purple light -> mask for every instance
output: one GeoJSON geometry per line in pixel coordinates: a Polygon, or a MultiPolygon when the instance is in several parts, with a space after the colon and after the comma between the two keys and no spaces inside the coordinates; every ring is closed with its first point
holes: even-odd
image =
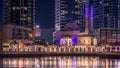
{"type": "Polygon", "coordinates": [[[91,17],[90,21],[91,31],[93,31],[93,7],[91,5],[90,12],[90,19],[91,17]]]}
{"type": "Polygon", "coordinates": [[[87,19],[88,17],[88,5],[86,5],[85,12],[86,10],[85,15],[87,19]]]}
{"type": "Polygon", "coordinates": [[[78,42],[77,37],[77,36],[74,32],[72,39],[72,44],[73,46],[77,45],[78,42]]]}
{"type": "Polygon", "coordinates": [[[72,58],[72,68],[76,68],[76,59],[74,58],[72,58]]]}
{"type": "Polygon", "coordinates": [[[93,17],[90,18],[93,19],[93,17]]]}
{"type": "Polygon", "coordinates": [[[93,7],[91,7],[91,12],[90,10],[91,14],[91,19],[93,19],[93,7]]]}
{"type": "Polygon", "coordinates": [[[58,43],[59,46],[60,44],[61,35],[59,33],[57,37],[58,43]]]}
{"type": "Polygon", "coordinates": [[[88,15],[85,16],[88,17],[88,15]]]}

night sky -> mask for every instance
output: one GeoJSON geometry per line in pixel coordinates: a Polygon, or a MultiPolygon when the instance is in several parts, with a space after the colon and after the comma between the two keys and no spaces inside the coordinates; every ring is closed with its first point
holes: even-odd
{"type": "MultiPolygon", "coordinates": [[[[36,0],[36,23],[39,24],[41,28],[54,28],[54,0],[36,0]]],[[[0,23],[2,23],[2,16],[3,18],[2,11],[2,6],[3,8],[2,4],[2,0],[0,0],[0,23]]]]}

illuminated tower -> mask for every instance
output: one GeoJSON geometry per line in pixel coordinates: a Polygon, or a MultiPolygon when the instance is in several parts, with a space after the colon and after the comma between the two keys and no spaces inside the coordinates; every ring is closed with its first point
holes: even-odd
{"type": "Polygon", "coordinates": [[[35,0],[3,0],[3,6],[4,4],[3,9],[3,19],[4,17],[3,22],[6,24],[13,24],[27,27],[32,28],[33,28],[33,24],[35,23],[35,0]]]}

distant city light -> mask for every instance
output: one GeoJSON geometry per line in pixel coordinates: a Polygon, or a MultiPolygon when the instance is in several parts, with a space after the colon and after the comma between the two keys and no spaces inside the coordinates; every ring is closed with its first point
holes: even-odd
{"type": "Polygon", "coordinates": [[[36,25],[36,28],[40,28],[39,25],[36,25]]]}

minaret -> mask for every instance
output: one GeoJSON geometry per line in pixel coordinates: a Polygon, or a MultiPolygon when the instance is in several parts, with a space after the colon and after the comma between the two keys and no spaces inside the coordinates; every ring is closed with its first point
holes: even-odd
{"type": "Polygon", "coordinates": [[[89,17],[88,19],[89,15],[88,13],[89,9],[88,4],[86,4],[85,7],[85,32],[81,33],[78,34],[81,35],[88,35],[89,33],[89,29],[88,26],[89,28],[88,23],[89,17]]]}
{"type": "Polygon", "coordinates": [[[88,34],[89,33],[88,24],[88,11],[89,9],[87,4],[86,3],[85,12],[85,34],[88,34]]]}

